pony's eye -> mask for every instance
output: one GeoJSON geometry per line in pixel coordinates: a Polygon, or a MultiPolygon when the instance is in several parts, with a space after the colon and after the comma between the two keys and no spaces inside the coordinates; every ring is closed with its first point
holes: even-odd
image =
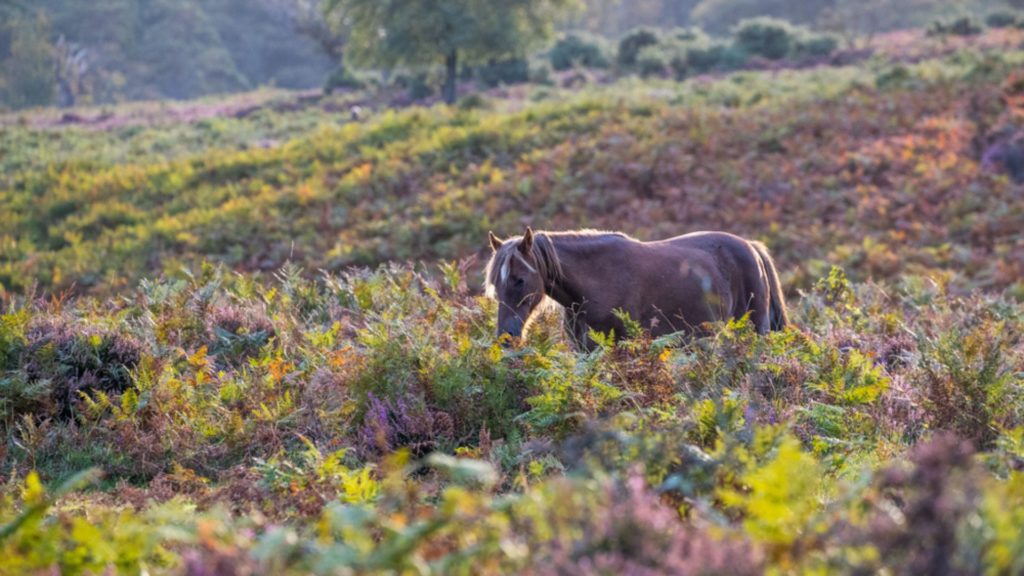
{"type": "Polygon", "coordinates": [[[513,285],[518,288],[522,287],[524,284],[524,279],[522,278],[515,278],[513,282],[513,285]]]}

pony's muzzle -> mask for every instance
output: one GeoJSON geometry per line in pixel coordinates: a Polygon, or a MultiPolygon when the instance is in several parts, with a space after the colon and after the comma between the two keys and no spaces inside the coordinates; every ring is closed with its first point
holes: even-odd
{"type": "Polygon", "coordinates": [[[501,345],[507,347],[511,346],[514,342],[519,340],[522,336],[523,328],[524,323],[520,320],[515,318],[507,321],[500,326],[497,331],[497,337],[501,345]]]}

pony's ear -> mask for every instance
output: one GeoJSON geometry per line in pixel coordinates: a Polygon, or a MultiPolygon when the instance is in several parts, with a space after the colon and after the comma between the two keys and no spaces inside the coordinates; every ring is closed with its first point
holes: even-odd
{"type": "Polygon", "coordinates": [[[528,226],[523,236],[521,243],[519,244],[519,248],[522,253],[527,254],[532,250],[532,248],[534,237],[532,229],[528,226]]]}
{"type": "Polygon", "coordinates": [[[502,245],[503,241],[497,237],[494,233],[489,231],[488,236],[489,234],[489,243],[493,251],[497,251],[502,245]]]}

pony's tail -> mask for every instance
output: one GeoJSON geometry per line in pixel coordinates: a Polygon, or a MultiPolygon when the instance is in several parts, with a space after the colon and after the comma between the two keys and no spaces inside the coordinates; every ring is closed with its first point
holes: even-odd
{"type": "Polygon", "coordinates": [[[774,262],[763,243],[754,241],[752,245],[762,260],[768,280],[770,305],[769,309],[770,329],[774,331],[781,331],[789,324],[789,320],[785,301],[777,271],[774,262]]]}

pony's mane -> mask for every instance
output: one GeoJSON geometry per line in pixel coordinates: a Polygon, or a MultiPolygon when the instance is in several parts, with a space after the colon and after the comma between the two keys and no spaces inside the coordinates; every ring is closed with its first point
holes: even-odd
{"type": "MultiPolygon", "coordinates": [[[[633,239],[627,235],[619,232],[590,229],[567,231],[535,231],[531,252],[538,267],[538,271],[549,285],[559,282],[565,277],[562,265],[554,246],[553,238],[564,242],[583,241],[612,237],[633,239]]],[[[485,269],[485,292],[489,297],[494,297],[501,269],[515,257],[523,236],[508,238],[492,256],[485,269]]]]}
{"type": "MultiPolygon", "coordinates": [[[[548,286],[564,279],[564,271],[551,237],[563,238],[590,237],[608,234],[619,234],[590,230],[582,230],[569,232],[537,232],[533,234],[532,256],[537,265],[537,270],[548,286]]],[[[522,241],[522,235],[506,240],[502,245],[492,256],[485,269],[485,291],[487,295],[493,298],[499,281],[500,270],[510,263],[511,259],[516,257],[520,245],[522,241]]]]}

